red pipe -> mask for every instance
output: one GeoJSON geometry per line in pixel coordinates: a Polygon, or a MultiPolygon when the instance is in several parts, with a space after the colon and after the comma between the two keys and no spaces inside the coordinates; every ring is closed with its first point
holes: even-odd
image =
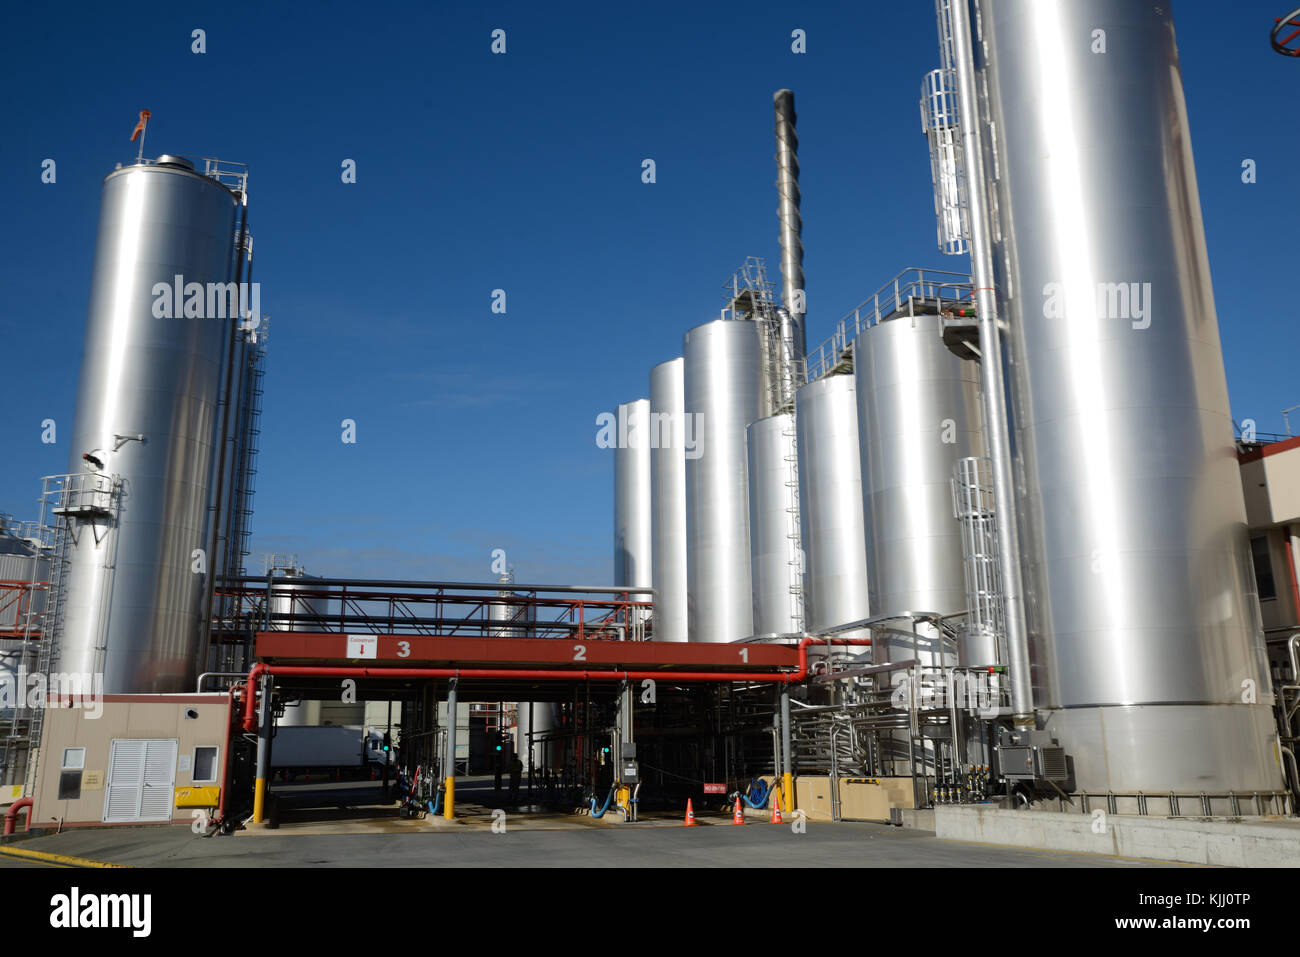
{"type": "Polygon", "coordinates": [[[217,813],[217,823],[220,824],[224,819],[224,812],[229,783],[230,744],[231,738],[231,725],[235,710],[234,697],[236,686],[232,685],[228,691],[229,701],[228,719],[225,736],[225,745],[223,755],[223,765],[221,781],[221,788],[217,813]]]}
{"type": "Polygon", "coordinates": [[[18,812],[24,808],[28,808],[25,830],[30,830],[32,801],[32,797],[22,797],[13,803],[5,814],[3,832],[5,836],[12,835],[15,830],[18,812]]]}
{"type": "Polygon", "coordinates": [[[807,649],[810,644],[825,644],[870,646],[871,638],[843,638],[821,639],[806,637],[799,642],[799,666],[796,671],[776,673],[664,671],[488,669],[430,668],[371,668],[355,666],[308,666],[255,664],[250,671],[246,688],[243,726],[245,731],[252,732],[257,728],[254,683],[264,674],[295,677],[330,677],[475,678],[512,678],[542,680],[671,680],[707,682],[750,682],[795,683],[804,681],[808,676],[807,649]]]}
{"type": "Polygon", "coordinates": [[[1293,611],[1292,617],[1300,622],[1300,584],[1297,579],[1297,572],[1295,560],[1295,539],[1291,531],[1292,526],[1288,525],[1284,528],[1286,550],[1292,591],[1293,611]]]}

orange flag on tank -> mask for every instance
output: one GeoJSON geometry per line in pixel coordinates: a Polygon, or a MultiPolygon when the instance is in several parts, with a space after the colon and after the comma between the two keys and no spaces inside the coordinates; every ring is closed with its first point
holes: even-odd
{"type": "Polygon", "coordinates": [[[148,121],[151,116],[150,110],[141,110],[139,114],[139,120],[130,138],[133,143],[139,135],[145,130],[148,121]]]}

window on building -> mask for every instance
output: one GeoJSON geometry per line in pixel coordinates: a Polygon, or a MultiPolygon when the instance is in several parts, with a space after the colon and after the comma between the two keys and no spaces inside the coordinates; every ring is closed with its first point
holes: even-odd
{"type": "Polygon", "coordinates": [[[217,766],[218,748],[214,746],[200,746],[195,748],[193,763],[192,782],[197,783],[212,783],[217,781],[217,766]]]}
{"type": "Polygon", "coordinates": [[[1261,601],[1274,600],[1277,596],[1272,567],[1271,552],[1267,535],[1251,538],[1251,548],[1257,586],[1258,596],[1261,601]]]}
{"type": "Polygon", "coordinates": [[[85,764],[85,747],[81,748],[64,748],[63,753],[63,759],[60,772],[58,800],[75,800],[80,798],[81,794],[82,774],[85,764]]]}

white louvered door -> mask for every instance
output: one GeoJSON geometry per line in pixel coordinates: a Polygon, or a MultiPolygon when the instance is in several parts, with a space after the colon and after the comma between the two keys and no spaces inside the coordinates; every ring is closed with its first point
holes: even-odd
{"type": "Polygon", "coordinates": [[[166,821],[171,819],[178,739],[113,739],[111,745],[103,817],[104,823],[144,821],[166,821]]]}

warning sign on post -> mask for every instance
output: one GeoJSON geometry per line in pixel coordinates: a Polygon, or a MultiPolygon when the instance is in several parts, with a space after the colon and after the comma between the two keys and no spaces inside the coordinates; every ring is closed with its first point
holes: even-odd
{"type": "Polygon", "coordinates": [[[347,650],[346,657],[350,659],[375,659],[377,655],[377,635],[347,635],[347,650]]]}
{"type": "Polygon", "coordinates": [[[724,783],[705,783],[703,789],[705,794],[726,794],[726,787],[724,783]]]}

